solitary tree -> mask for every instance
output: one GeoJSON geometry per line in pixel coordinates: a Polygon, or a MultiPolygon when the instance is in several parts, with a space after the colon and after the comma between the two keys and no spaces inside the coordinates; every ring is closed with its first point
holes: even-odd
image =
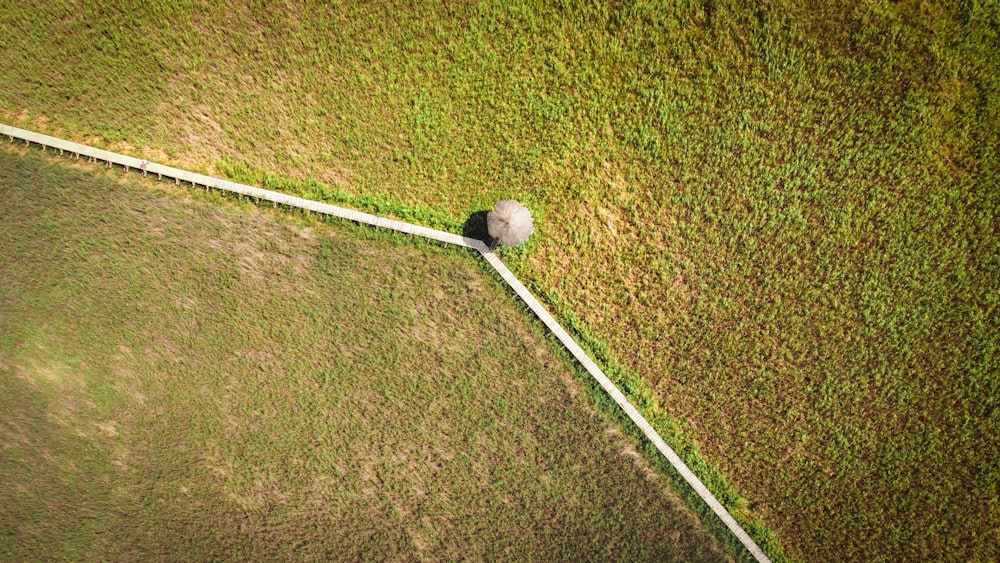
{"type": "Polygon", "coordinates": [[[493,245],[513,246],[521,244],[527,240],[533,231],[533,221],[530,211],[516,200],[504,200],[497,203],[494,208],[487,216],[487,226],[489,235],[494,239],[493,245]]]}

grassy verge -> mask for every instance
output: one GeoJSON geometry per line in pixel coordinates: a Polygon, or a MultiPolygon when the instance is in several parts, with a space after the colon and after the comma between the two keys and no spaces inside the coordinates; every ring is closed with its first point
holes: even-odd
{"type": "Polygon", "coordinates": [[[769,523],[793,560],[920,559],[936,553],[959,559],[999,559],[996,457],[1000,457],[997,377],[998,283],[996,208],[1000,149],[997,42],[1000,14],[996,3],[818,3],[803,1],[594,6],[539,2],[399,5],[389,2],[257,10],[212,3],[149,6],[143,13],[112,2],[80,9],[59,3],[0,10],[0,111],[16,124],[198,169],[271,179],[278,185],[327,185],[333,200],[357,202],[451,229],[501,197],[517,197],[535,209],[539,235],[530,247],[505,256],[517,272],[589,336],[597,352],[622,367],[746,500],[746,510],[769,523]]]}
{"type": "Polygon", "coordinates": [[[0,401],[6,414],[0,427],[0,530],[0,554],[9,559],[163,557],[167,558],[268,557],[509,557],[716,560],[728,556],[635,450],[635,441],[617,431],[606,414],[594,409],[568,359],[552,349],[499,285],[485,280],[468,254],[430,244],[404,244],[370,229],[289,219],[163,184],[116,178],[117,173],[72,169],[21,150],[0,150],[0,241],[3,282],[0,297],[0,401]]]}

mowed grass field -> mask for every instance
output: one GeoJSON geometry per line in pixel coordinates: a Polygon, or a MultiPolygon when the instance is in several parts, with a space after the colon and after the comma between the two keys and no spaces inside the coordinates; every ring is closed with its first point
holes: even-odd
{"type": "Polygon", "coordinates": [[[178,188],[94,168],[66,167],[66,160],[2,148],[0,157],[0,445],[0,559],[229,559],[609,559],[726,560],[732,557],[704,529],[607,415],[595,409],[584,379],[498,283],[483,275],[472,255],[343,224],[326,225],[211,198],[178,188]]]}
{"type": "Polygon", "coordinates": [[[505,252],[505,259],[566,320],[741,519],[766,522],[793,560],[1000,559],[1000,372],[998,362],[1000,147],[1000,6],[995,2],[779,2],[553,2],[257,4],[233,7],[223,3],[47,3],[29,8],[9,3],[0,12],[0,112],[14,124],[321,199],[342,202],[461,232],[467,216],[509,196],[521,199],[536,213],[537,236],[524,248],[505,252]]]}

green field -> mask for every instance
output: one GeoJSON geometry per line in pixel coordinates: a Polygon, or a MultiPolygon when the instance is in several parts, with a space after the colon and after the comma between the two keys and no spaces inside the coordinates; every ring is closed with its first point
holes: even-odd
{"type": "Polygon", "coordinates": [[[0,147],[0,417],[0,560],[244,559],[617,559],[720,560],[732,557],[708,534],[606,414],[595,409],[584,376],[547,340],[500,284],[484,276],[472,255],[348,225],[296,220],[136,177],[73,167],[54,159],[0,147]]]}
{"type": "Polygon", "coordinates": [[[1000,359],[1000,227],[1000,3],[987,2],[777,2],[554,2],[267,4],[233,8],[222,2],[146,2],[141,11],[124,2],[0,6],[0,113],[11,124],[325,200],[341,202],[460,232],[468,217],[503,197],[519,198],[536,213],[537,235],[525,248],[505,252],[505,260],[579,335],[741,519],[764,521],[794,560],[1000,560],[1000,359]]]}

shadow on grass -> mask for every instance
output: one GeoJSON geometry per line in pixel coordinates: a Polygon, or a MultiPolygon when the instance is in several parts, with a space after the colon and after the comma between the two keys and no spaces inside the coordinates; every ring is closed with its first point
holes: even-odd
{"type": "Polygon", "coordinates": [[[489,235],[487,225],[487,210],[482,210],[472,213],[463,225],[462,234],[463,236],[480,240],[489,245],[493,242],[493,238],[489,235]]]}

